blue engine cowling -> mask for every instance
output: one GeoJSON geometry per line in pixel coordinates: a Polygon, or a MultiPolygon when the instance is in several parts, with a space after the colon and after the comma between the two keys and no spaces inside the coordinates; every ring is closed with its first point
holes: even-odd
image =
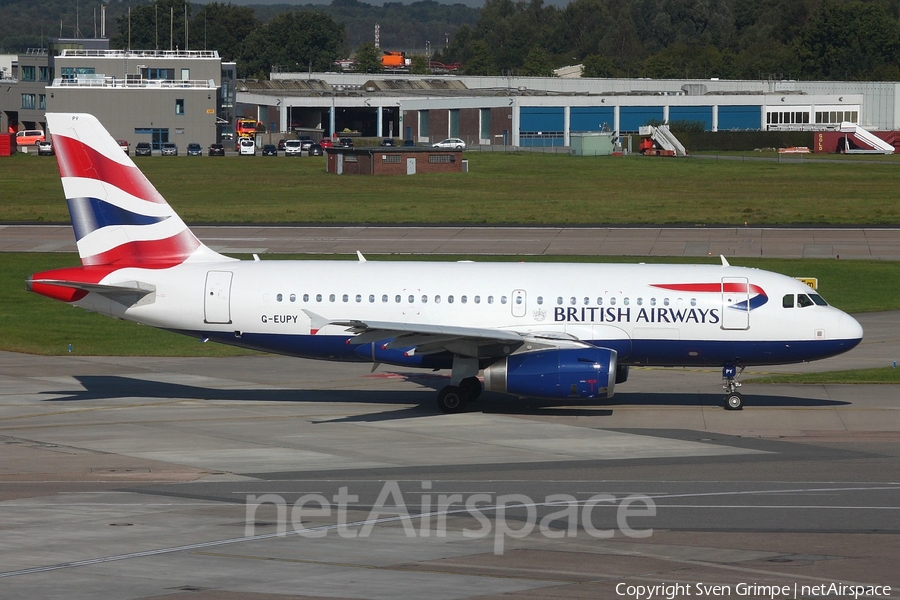
{"type": "Polygon", "coordinates": [[[603,348],[579,348],[545,350],[511,355],[484,369],[484,388],[487,390],[524,396],[551,398],[608,398],[613,396],[616,382],[617,365],[617,354],[614,350],[603,348]]]}

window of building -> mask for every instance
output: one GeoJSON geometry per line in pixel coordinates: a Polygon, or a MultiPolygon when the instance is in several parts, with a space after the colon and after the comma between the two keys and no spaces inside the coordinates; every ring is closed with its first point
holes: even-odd
{"type": "Polygon", "coordinates": [[[38,97],[38,105],[39,109],[44,110],[46,110],[46,94],[39,94],[38,97]]]}
{"type": "Polygon", "coordinates": [[[185,99],[175,99],[175,113],[178,115],[185,115],[185,99]]]}
{"type": "Polygon", "coordinates": [[[400,164],[402,157],[398,154],[382,154],[382,162],[388,164],[400,164]]]}
{"type": "Polygon", "coordinates": [[[21,97],[22,105],[21,103],[21,108],[26,109],[34,109],[36,105],[35,104],[35,94],[22,94],[21,97]]]}
{"type": "Polygon", "coordinates": [[[450,163],[455,162],[455,156],[451,155],[429,155],[428,159],[429,163],[433,164],[442,163],[450,163]]]}
{"type": "Polygon", "coordinates": [[[22,66],[20,69],[20,77],[22,81],[36,81],[36,70],[35,66],[22,66]]]}

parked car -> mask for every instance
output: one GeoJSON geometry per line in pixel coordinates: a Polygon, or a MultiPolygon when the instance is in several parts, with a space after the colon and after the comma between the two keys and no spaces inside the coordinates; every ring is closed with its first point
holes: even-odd
{"type": "Polygon", "coordinates": [[[164,142],[161,147],[161,156],[178,156],[178,146],[173,142],[164,142]]]}
{"type": "Polygon", "coordinates": [[[395,140],[392,138],[385,138],[380,142],[380,146],[385,147],[392,147],[396,146],[395,140]]]}
{"type": "Polygon", "coordinates": [[[319,144],[314,144],[309,147],[308,152],[309,156],[323,156],[323,147],[319,144]]]}
{"type": "Polygon", "coordinates": [[[136,145],[135,156],[152,156],[152,145],[148,142],[140,142],[136,145]]]}
{"type": "Polygon", "coordinates": [[[189,143],[187,147],[187,156],[202,156],[202,148],[199,143],[189,143]]]}
{"type": "Polygon", "coordinates": [[[277,146],[273,144],[265,144],[262,148],[262,156],[278,156],[277,146]]]}
{"type": "Polygon", "coordinates": [[[437,148],[451,149],[464,150],[466,149],[466,143],[462,139],[456,138],[449,138],[433,144],[432,147],[437,148]]]}
{"type": "Polygon", "coordinates": [[[284,152],[285,156],[302,156],[302,143],[298,140],[287,140],[285,143],[285,148],[284,152]]]}
{"type": "Polygon", "coordinates": [[[225,156],[225,149],[223,144],[218,143],[214,143],[209,146],[208,152],[208,156],[225,156]]]}
{"type": "Polygon", "coordinates": [[[35,146],[40,142],[45,140],[45,135],[43,131],[39,130],[24,130],[16,133],[16,144],[19,146],[35,146]]]}
{"type": "Polygon", "coordinates": [[[344,138],[340,138],[339,143],[340,143],[340,147],[349,148],[354,146],[353,138],[345,137],[344,138]]]}
{"type": "Polygon", "coordinates": [[[52,144],[51,140],[45,140],[38,143],[38,154],[41,156],[51,156],[55,154],[52,144]]]}
{"type": "Polygon", "coordinates": [[[320,140],[319,145],[325,148],[329,147],[329,148],[334,146],[334,141],[330,138],[322,138],[324,139],[320,140]]]}
{"type": "Polygon", "coordinates": [[[411,139],[407,139],[403,141],[402,146],[405,147],[414,147],[416,146],[415,142],[411,139]]]}
{"type": "Polygon", "coordinates": [[[285,150],[286,144],[286,140],[282,138],[278,141],[277,146],[278,151],[284,152],[285,150]]]}
{"type": "Polygon", "coordinates": [[[299,136],[299,141],[301,142],[302,150],[308,150],[310,146],[314,143],[310,136],[299,136]]]}
{"type": "Polygon", "coordinates": [[[117,140],[118,145],[121,147],[127,156],[129,154],[130,146],[128,141],[126,140],[117,140]]]}
{"type": "Polygon", "coordinates": [[[250,138],[240,138],[237,147],[239,155],[255,155],[255,141],[250,138]]]}

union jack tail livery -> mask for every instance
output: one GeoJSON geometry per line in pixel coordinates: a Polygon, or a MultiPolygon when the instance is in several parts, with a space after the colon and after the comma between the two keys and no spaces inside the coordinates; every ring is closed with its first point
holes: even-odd
{"type": "Polygon", "coordinates": [[[833,356],[854,348],[862,339],[863,331],[856,319],[831,306],[809,286],[786,275],[731,265],[722,257],[721,264],[684,265],[386,261],[335,261],[237,260],[218,254],[201,243],[93,116],[82,114],[46,114],[83,266],[34,274],[26,283],[31,291],[106,315],[222,343],[305,358],[451,371],[448,383],[437,393],[437,408],[446,413],[460,412],[484,391],[571,401],[609,399],[628,378],[630,366],[722,368],[725,408],[739,410],[744,404],[737,379],[744,366],[798,363],[833,356]]]}
{"type": "Polygon", "coordinates": [[[152,268],[162,268],[179,264],[195,255],[220,258],[201,243],[95,117],[87,114],[61,114],[47,113],[47,119],[81,259],[83,266],[146,266],[152,268]]]}

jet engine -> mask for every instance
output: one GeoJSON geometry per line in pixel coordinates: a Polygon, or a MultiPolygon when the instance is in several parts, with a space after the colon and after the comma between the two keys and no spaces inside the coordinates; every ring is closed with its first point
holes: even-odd
{"type": "Polygon", "coordinates": [[[492,391],[517,395],[548,398],[608,398],[613,396],[617,375],[617,351],[605,348],[578,348],[574,349],[556,349],[516,354],[504,358],[484,369],[484,389],[492,391]]]}

